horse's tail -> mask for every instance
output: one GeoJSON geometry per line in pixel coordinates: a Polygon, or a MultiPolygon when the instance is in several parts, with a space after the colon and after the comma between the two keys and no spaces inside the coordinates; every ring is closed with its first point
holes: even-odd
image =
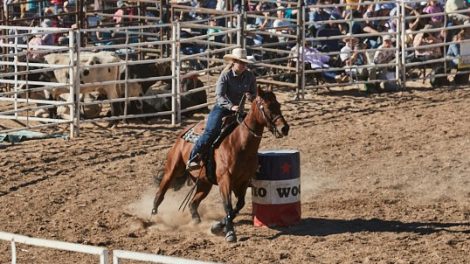
{"type": "MultiPolygon", "coordinates": [[[[182,188],[186,181],[189,180],[189,174],[186,170],[183,175],[181,177],[177,177],[172,180],[171,185],[171,186],[175,192],[182,188]]],[[[160,186],[160,184],[164,176],[164,171],[162,170],[160,170],[154,178],[154,182],[156,186],[160,186]]]]}

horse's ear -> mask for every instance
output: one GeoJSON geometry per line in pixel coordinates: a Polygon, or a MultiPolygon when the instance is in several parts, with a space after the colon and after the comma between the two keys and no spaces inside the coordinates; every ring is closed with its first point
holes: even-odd
{"type": "Polygon", "coordinates": [[[257,95],[261,97],[263,97],[264,93],[264,90],[259,86],[257,86],[257,95]]]}
{"type": "Polygon", "coordinates": [[[267,91],[270,92],[274,91],[273,90],[273,85],[271,84],[270,83],[267,87],[267,91]]]}

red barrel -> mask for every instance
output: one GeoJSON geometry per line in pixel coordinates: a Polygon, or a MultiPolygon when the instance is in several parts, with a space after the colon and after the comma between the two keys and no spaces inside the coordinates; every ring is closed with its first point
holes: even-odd
{"type": "Polygon", "coordinates": [[[252,195],[254,226],[287,226],[295,224],[299,222],[301,218],[300,187],[300,155],[298,151],[294,150],[275,150],[271,151],[258,151],[259,169],[255,179],[252,183],[252,195]]]}

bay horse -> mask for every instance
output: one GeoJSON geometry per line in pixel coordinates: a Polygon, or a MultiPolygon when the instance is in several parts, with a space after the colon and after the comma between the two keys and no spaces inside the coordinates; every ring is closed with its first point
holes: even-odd
{"type": "MultiPolygon", "coordinates": [[[[258,166],[258,158],[257,154],[265,126],[277,139],[288,135],[289,126],[281,113],[281,106],[273,92],[258,88],[256,97],[251,104],[251,107],[244,120],[240,121],[238,125],[220,144],[214,151],[216,182],[219,186],[220,191],[226,216],[219,222],[212,226],[211,231],[215,233],[225,233],[225,240],[232,243],[237,240],[233,225],[233,221],[235,217],[245,205],[245,195],[251,179],[255,176],[258,166]],[[236,207],[232,208],[232,191],[237,199],[236,207]]],[[[207,197],[213,185],[203,169],[190,172],[186,170],[186,162],[189,157],[193,144],[182,138],[183,131],[169,151],[163,173],[159,176],[160,184],[154,200],[152,214],[156,214],[166,192],[172,183],[175,190],[184,184],[185,180],[189,177],[195,182],[196,193],[190,203],[190,211],[193,221],[198,224],[201,220],[198,211],[198,207],[203,199],[207,197]]]]}

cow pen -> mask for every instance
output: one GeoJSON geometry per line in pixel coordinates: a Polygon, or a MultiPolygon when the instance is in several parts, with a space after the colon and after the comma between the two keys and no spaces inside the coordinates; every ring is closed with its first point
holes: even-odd
{"type": "MultiPolygon", "coordinates": [[[[457,44],[462,46],[461,60],[445,56],[429,59],[416,55],[417,48],[409,45],[407,37],[427,33],[452,32],[467,29],[469,24],[445,26],[438,28],[415,30],[405,29],[407,24],[419,17],[409,12],[403,3],[398,3],[397,11],[389,16],[378,16],[368,19],[380,23],[393,23],[396,28],[396,32],[383,32],[355,34],[352,30],[355,23],[364,23],[367,19],[354,17],[322,21],[303,20],[313,9],[333,7],[330,5],[303,5],[291,1],[289,8],[298,15],[296,19],[284,19],[290,26],[254,26],[253,21],[274,20],[281,10],[272,7],[261,11],[243,11],[238,13],[174,4],[167,7],[167,19],[163,15],[163,6],[154,6],[150,0],[131,7],[136,12],[121,15],[122,26],[109,22],[117,17],[104,8],[73,13],[84,26],[77,29],[62,28],[46,29],[15,26],[13,21],[7,20],[9,7],[3,6],[2,19],[13,26],[0,26],[0,31],[5,33],[0,44],[2,51],[0,81],[1,118],[14,120],[11,126],[0,128],[1,133],[24,129],[35,129],[60,124],[70,125],[70,136],[78,136],[81,124],[92,122],[111,122],[136,118],[170,117],[172,125],[179,124],[187,113],[205,109],[214,101],[211,95],[205,101],[189,105],[183,103],[183,98],[202,92],[213,95],[215,79],[211,76],[224,68],[222,57],[234,47],[245,47],[255,63],[253,67],[260,85],[282,87],[295,90],[295,99],[302,99],[307,90],[334,89],[379,89],[405,90],[416,81],[429,82],[433,87],[443,85],[439,81],[451,74],[459,84],[467,84],[469,72],[465,58],[470,42],[466,39],[458,41],[444,39],[443,43],[427,45],[422,47],[444,49],[457,44]],[[392,38],[395,44],[387,50],[394,54],[394,59],[386,62],[374,62],[374,56],[379,47],[361,49],[368,62],[361,65],[342,65],[341,60],[341,48],[346,36],[358,39],[375,39],[392,38]],[[112,52],[119,60],[112,63],[89,65],[79,64],[81,54],[112,52]],[[28,40],[37,35],[53,34],[63,40],[62,46],[30,47],[28,40]],[[119,68],[120,74],[100,80],[83,81],[83,72],[97,72],[108,67],[119,68]],[[141,68],[151,64],[169,66],[169,72],[143,76],[132,74],[130,68],[141,68]],[[314,67],[302,59],[311,48],[319,54],[331,58],[328,66],[314,67]],[[67,53],[70,60],[60,65],[52,65],[40,59],[30,59],[33,52],[41,58],[51,53],[67,53]],[[83,91],[99,90],[103,86],[116,91],[112,97],[95,94],[92,99],[84,99],[83,91]],[[190,90],[182,88],[183,79],[189,75],[199,77],[203,84],[190,90]],[[52,75],[61,69],[69,72],[67,81],[33,79],[48,75],[52,75]],[[137,111],[135,106],[149,103],[166,105],[153,111],[137,111]],[[349,30],[344,35],[321,30],[325,24],[349,30]],[[47,97],[47,91],[64,90],[60,99],[47,97]],[[37,95],[46,90],[46,97],[32,99],[31,94],[37,95]],[[142,83],[159,83],[160,88],[153,85],[142,89],[142,83]],[[51,112],[60,107],[60,118],[51,112]],[[157,16],[147,16],[149,11],[156,11],[157,16]],[[121,104],[123,108],[116,112],[114,106],[121,104]],[[163,82],[168,85],[166,89],[161,88],[163,82]],[[361,72],[368,73],[362,77],[361,72]]],[[[448,14],[442,12],[445,22],[448,14]]],[[[360,3],[359,6],[367,7],[367,3],[360,3]]],[[[419,15],[425,18],[432,15],[419,15]]]]}

